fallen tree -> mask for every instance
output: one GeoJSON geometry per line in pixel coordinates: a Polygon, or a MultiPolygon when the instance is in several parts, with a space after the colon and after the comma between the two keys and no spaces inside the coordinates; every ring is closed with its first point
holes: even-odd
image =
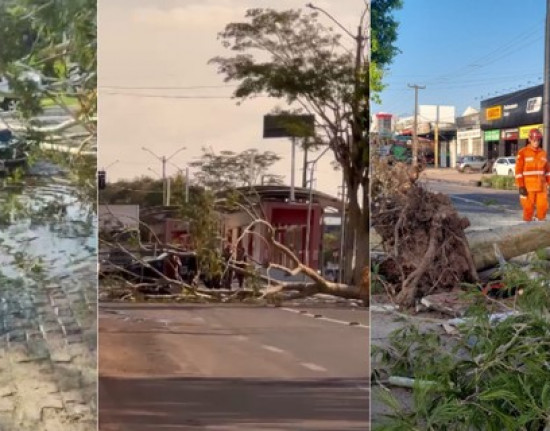
{"type": "MultiPolygon", "coordinates": [[[[294,266],[291,268],[270,262],[265,266],[266,274],[262,273],[243,262],[236,259],[234,250],[230,261],[221,262],[221,255],[218,263],[223,267],[222,279],[228,271],[235,273],[242,273],[250,280],[255,279],[260,280],[265,288],[249,290],[245,293],[241,290],[234,292],[215,292],[209,293],[199,288],[198,273],[193,283],[188,283],[176,278],[171,278],[151,265],[144,259],[136,253],[131,251],[127,245],[115,238],[108,240],[100,237],[100,242],[108,247],[122,252],[154,273],[158,278],[158,282],[136,283],[125,277],[118,277],[129,289],[139,293],[145,293],[149,294],[156,284],[173,285],[181,288],[183,295],[216,301],[222,299],[228,299],[248,297],[255,297],[268,300],[276,298],[283,292],[292,292],[284,297],[288,299],[301,298],[321,293],[349,299],[358,299],[368,306],[370,294],[369,285],[368,268],[364,269],[362,282],[357,286],[335,283],[326,280],[313,269],[303,264],[292,250],[275,239],[275,229],[266,221],[261,218],[255,218],[247,227],[242,234],[237,243],[247,235],[260,236],[263,241],[270,246],[272,250],[277,250],[287,256],[294,266]],[[286,282],[275,279],[269,276],[271,269],[278,269],[290,275],[304,274],[309,281],[299,282],[286,282]],[[262,233],[258,232],[257,226],[263,226],[262,233]]],[[[156,243],[156,249],[171,253],[183,253],[186,251],[175,246],[162,243],[153,233],[156,243]]],[[[125,267],[114,265],[121,274],[132,275],[125,267]]],[[[147,250],[146,246],[138,240],[138,250],[147,250]]],[[[142,222],[139,222],[142,227],[152,232],[149,226],[142,222]]],[[[251,211],[250,215],[255,216],[251,211]]]]}
{"type": "Polygon", "coordinates": [[[383,257],[377,268],[378,280],[384,287],[389,297],[398,305],[412,307],[420,298],[436,293],[454,290],[464,283],[480,283],[478,272],[493,267],[506,260],[545,248],[550,246],[550,223],[532,223],[483,231],[464,233],[470,224],[468,219],[458,214],[449,197],[428,191],[417,182],[419,171],[404,164],[375,160],[374,165],[372,223],[375,234],[371,247],[380,247],[383,257]]]}
{"type": "Polygon", "coordinates": [[[472,256],[475,266],[478,270],[483,270],[494,266],[499,263],[499,257],[495,250],[495,244],[498,248],[503,258],[507,260],[541,249],[550,247],[550,222],[543,223],[528,223],[521,225],[514,226],[512,230],[510,227],[501,227],[485,231],[477,231],[468,233],[467,237],[472,256]]]}

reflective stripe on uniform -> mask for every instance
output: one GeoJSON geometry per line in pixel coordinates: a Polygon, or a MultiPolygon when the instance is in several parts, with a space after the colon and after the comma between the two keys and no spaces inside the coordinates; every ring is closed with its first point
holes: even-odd
{"type": "Polygon", "coordinates": [[[529,197],[521,195],[520,194],[520,199],[526,199],[529,197]]]}
{"type": "MultiPolygon", "coordinates": [[[[523,176],[523,174],[519,174],[514,177],[516,178],[522,178],[523,176]]],[[[547,175],[549,175],[548,173],[547,175]]]]}
{"type": "Polygon", "coordinates": [[[524,171],[523,175],[527,176],[538,175],[544,175],[544,171],[524,171]]]}
{"type": "Polygon", "coordinates": [[[534,159],[534,157],[527,157],[526,156],[525,161],[533,161],[534,159]]]}

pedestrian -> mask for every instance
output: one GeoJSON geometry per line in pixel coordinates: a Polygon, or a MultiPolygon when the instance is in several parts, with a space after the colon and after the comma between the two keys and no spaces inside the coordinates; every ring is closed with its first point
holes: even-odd
{"type": "Polygon", "coordinates": [[[523,209],[523,220],[528,222],[533,220],[544,221],[546,218],[548,207],[548,186],[550,183],[550,164],[547,158],[547,154],[541,147],[542,135],[539,129],[534,128],[530,130],[528,137],[528,144],[523,148],[519,150],[516,160],[515,176],[520,195],[520,202],[523,209]],[[534,218],[535,211],[536,206],[536,218],[534,218]]]}
{"type": "MultiPolygon", "coordinates": [[[[236,266],[244,271],[246,267],[247,256],[244,248],[240,243],[239,245],[236,254],[236,266]]],[[[239,288],[243,287],[245,275],[244,272],[238,272],[237,271],[236,276],[238,282],[239,288]]]]}

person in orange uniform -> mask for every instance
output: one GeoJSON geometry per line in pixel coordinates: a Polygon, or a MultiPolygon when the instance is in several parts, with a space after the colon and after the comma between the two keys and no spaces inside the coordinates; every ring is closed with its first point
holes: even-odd
{"type": "Polygon", "coordinates": [[[520,195],[520,202],[523,209],[523,221],[533,221],[536,207],[536,220],[545,221],[548,208],[548,186],[550,183],[550,164],[547,158],[547,154],[541,147],[542,135],[539,129],[534,128],[530,130],[528,138],[528,144],[524,148],[520,149],[516,158],[515,176],[520,195]]]}

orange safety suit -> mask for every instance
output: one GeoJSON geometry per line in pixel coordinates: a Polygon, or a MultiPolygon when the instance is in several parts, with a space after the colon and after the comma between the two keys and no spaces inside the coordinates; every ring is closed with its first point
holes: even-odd
{"type": "Polygon", "coordinates": [[[526,146],[519,151],[516,160],[515,174],[516,181],[516,185],[527,189],[527,196],[520,195],[520,202],[523,209],[523,217],[524,221],[532,221],[536,206],[536,215],[538,220],[545,220],[548,208],[548,199],[547,192],[550,181],[550,163],[548,162],[546,152],[540,148],[534,148],[530,146],[526,146]]]}

